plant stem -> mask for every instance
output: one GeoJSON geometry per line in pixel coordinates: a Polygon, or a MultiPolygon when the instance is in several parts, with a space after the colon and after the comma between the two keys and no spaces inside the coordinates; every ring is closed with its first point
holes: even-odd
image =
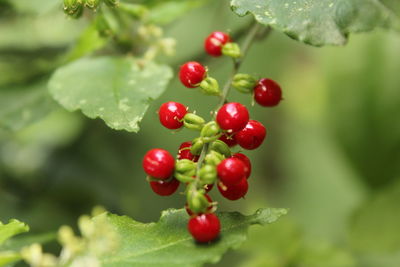
{"type": "MultiPolygon", "coordinates": [[[[235,76],[239,70],[243,60],[257,35],[261,28],[262,30],[262,25],[256,22],[254,22],[249,31],[245,39],[241,48],[241,52],[242,56],[238,59],[233,59],[233,69],[231,74],[225,84],[223,88],[221,97],[219,102],[214,111],[214,116],[220,107],[225,103],[231,87],[232,82],[235,76]]],[[[207,142],[203,147],[197,164],[197,169],[195,181],[192,184],[193,188],[197,190],[199,183],[199,173],[206,155],[208,153],[209,145],[207,142]]],[[[270,28],[268,28],[265,36],[270,32],[270,28]]]]}
{"type": "MultiPolygon", "coordinates": [[[[231,88],[231,85],[235,75],[236,75],[239,70],[243,60],[247,53],[251,45],[257,34],[263,26],[255,21],[252,26],[241,47],[241,51],[242,57],[238,59],[233,59],[233,69],[231,74],[228,79],[223,88],[221,97],[220,101],[215,110],[215,112],[223,105],[226,103],[226,99],[229,92],[231,88]]],[[[270,28],[268,28],[269,30],[270,32],[270,28]]]]}

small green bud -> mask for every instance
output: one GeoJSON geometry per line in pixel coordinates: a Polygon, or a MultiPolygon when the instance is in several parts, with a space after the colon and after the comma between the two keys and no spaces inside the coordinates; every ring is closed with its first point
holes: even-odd
{"type": "Polygon", "coordinates": [[[119,0],[104,0],[104,2],[105,2],[107,6],[111,7],[115,7],[119,5],[119,0]]]}
{"type": "Polygon", "coordinates": [[[204,190],[189,190],[187,194],[187,200],[189,208],[192,212],[197,213],[202,213],[206,211],[210,204],[204,194],[205,194],[204,190]]]}
{"type": "Polygon", "coordinates": [[[221,93],[218,82],[217,80],[211,77],[208,77],[204,79],[203,80],[200,84],[200,88],[203,94],[207,95],[220,96],[221,94],[221,93]]]}
{"type": "Polygon", "coordinates": [[[190,149],[190,152],[194,155],[200,155],[201,152],[203,148],[204,144],[204,142],[202,138],[197,138],[192,141],[192,145],[190,149]]]}
{"type": "Polygon", "coordinates": [[[188,176],[183,174],[177,173],[175,173],[174,176],[177,180],[183,183],[189,183],[193,181],[193,176],[188,176]]]}
{"type": "Polygon", "coordinates": [[[239,58],[241,57],[241,53],[240,48],[238,44],[233,42],[229,42],[224,45],[223,45],[222,49],[222,53],[227,56],[229,56],[233,58],[239,58]]]}
{"type": "Polygon", "coordinates": [[[226,157],[230,157],[231,155],[231,151],[228,145],[224,142],[220,140],[215,140],[211,145],[211,149],[222,154],[226,157]]]}
{"type": "Polygon", "coordinates": [[[204,160],[206,164],[210,165],[214,165],[215,166],[219,164],[224,158],[224,156],[218,152],[211,150],[210,153],[209,153],[206,155],[204,160]]]}
{"type": "Polygon", "coordinates": [[[219,135],[221,130],[219,126],[216,122],[217,121],[210,121],[203,127],[200,133],[200,136],[203,137],[204,142],[210,142],[215,140],[219,138],[219,135]]]}
{"type": "Polygon", "coordinates": [[[212,184],[216,181],[217,177],[217,173],[216,166],[214,165],[205,164],[200,170],[199,174],[200,180],[202,183],[203,184],[212,184]]]}
{"type": "Polygon", "coordinates": [[[183,117],[184,127],[185,127],[189,129],[196,130],[200,130],[202,129],[205,122],[205,120],[201,117],[193,113],[188,113],[183,117]]]}
{"type": "Polygon", "coordinates": [[[252,93],[254,88],[255,87],[257,83],[257,79],[252,76],[248,74],[240,74],[240,73],[235,75],[233,80],[232,85],[235,89],[242,93],[252,93]]]}
{"type": "Polygon", "coordinates": [[[73,18],[78,18],[82,15],[83,11],[83,9],[82,0],[64,0],[64,12],[69,16],[73,18]]]}
{"type": "Polygon", "coordinates": [[[180,173],[180,174],[184,174],[188,176],[192,176],[196,174],[196,163],[190,160],[186,159],[181,159],[183,160],[178,160],[175,165],[175,174],[180,173]]]}
{"type": "Polygon", "coordinates": [[[94,10],[98,10],[97,9],[101,2],[101,0],[84,0],[84,6],[85,6],[90,9],[94,10]]]}

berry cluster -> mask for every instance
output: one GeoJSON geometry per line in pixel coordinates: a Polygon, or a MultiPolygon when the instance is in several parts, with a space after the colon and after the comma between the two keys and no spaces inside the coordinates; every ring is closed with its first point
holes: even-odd
{"type": "MultiPolygon", "coordinates": [[[[237,200],[244,197],[248,190],[248,179],[251,173],[251,162],[247,156],[238,152],[234,153],[231,149],[238,145],[245,150],[252,150],[258,148],[263,142],[266,136],[266,129],[260,122],[250,119],[249,113],[246,107],[238,102],[226,102],[226,94],[220,92],[218,83],[215,79],[209,76],[206,68],[198,62],[188,62],[180,67],[179,77],[183,85],[189,88],[200,88],[203,94],[221,96],[221,104],[213,114],[212,120],[207,122],[201,117],[190,111],[185,105],[175,102],[167,102],[161,105],[158,112],[160,123],[168,129],[175,130],[183,127],[200,132],[199,136],[191,141],[183,142],[179,147],[176,159],[167,151],[162,149],[153,149],[147,152],[143,160],[143,167],[148,176],[152,190],[159,195],[168,196],[176,192],[181,182],[186,185],[186,210],[190,217],[188,224],[188,230],[198,242],[208,242],[214,240],[220,233],[220,221],[215,214],[216,204],[208,194],[216,182],[219,191],[224,198],[231,200],[237,200]]],[[[269,79],[258,79],[246,74],[235,74],[231,86],[244,93],[252,93],[256,102],[263,106],[275,106],[281,101],[281,90],[278,84],[269,79]]],[[[205,39],[205,51],[212,56],[228,55],[235,60],[240,56],[240,48],[236,43],[232,43],[229,35],[221,32],[214,32],[205,39]]]]}

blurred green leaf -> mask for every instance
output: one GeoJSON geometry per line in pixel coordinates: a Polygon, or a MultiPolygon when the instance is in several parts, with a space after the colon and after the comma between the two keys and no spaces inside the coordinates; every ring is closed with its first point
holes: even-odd
{"type": "Polygon", "coordinates": [[[139,124],[143,117],[152,100],[160,96],[164,91],[169,81],[172,77],[172,71],[167,65],[161,65],[151,62],[146,62],[142,67],[138,61],[132,58],[108,57],[101,57],[99,58],[86,58],[78,60],[58,69],[49,81],[49,89],[52,96],[63,106],[70,111],[81,109],[84,114],[90,118],[94,118],[99,117],[104,120],[109,127],[119,130],[125,130],[135,132],[139,132],[139,124]]]}
{"type": "Polygon", "coordinates": [[[75,60],[79,58],[89,54],[103,47],[107,42],[107,38],[100,35],[98,28],[98,23],[103,19],[101,16],[97,16],[88,27],[84,30],[79,38],[76,43],[73,49],[66,56],[67,60],[70,61],[75,60]]]}
{"type": "MultiPolygon", "coordinates": [[[[234,12],[240,16],[251,13],[259,23],[270,26],[275,29],[283,32],[292,38],[308,44],[317,46],[330,45],[341,45],[345,44],[349,33],[363,32],[370,31],[377,27],[390,28],[400,31],[400,20],[390,8],[375,0],[301,0],[293,1],[271,0],[231,0],[231,6],[234,12]]],[[[400,6],[398,2],[396,6],[400,6]]]]}
{"type": "Polygon", "coordinates": [[[167,24],[173,21],[179,17],[190,11],[191,9],[199,7],[203,5],[207,0],[193,0],[191,1],[172,1],[161,3],[152,8],[147,19],[149,22],[161,25],[167,24]]]}
{"type": "Polygon", "coordinates": [[[54,102],[50,97],[46,89],[46,81],[41,81],[30,85],[5,89],[0,90],[0,128],[3,128],[15,131],[23,128],[47,115],[57,107],[54,102]]]}
{"type": "Polygon", "coordinates": [[[0,251],[0,266],[10,266],[9,264],[17,261],[21,259],[21,257],[19,253],[11,251],[0,251]]]}
{"type": "Polygon", "coordinates": [[[397,183],[376,193],[372,199],[361,206],[356,212],[351,225],[350,240],[353,248],[358,252],[371,255],[392,253],[395,254],[400,254],[400,237],[397,233],[400,225],[400,184],[398,181],[397,183]]]}
{"type": "Polygon", "coordinates": [[[188,217],[185,210],[168,210],[163,212],[159,222],[156,223],[144,224],[137,222],[126,216],[109,215],[109,221],[114,225],[122,240],[122,245],[117,252],[106,257],[102,258],[103,266],[139,266],[143,267],[148,266],[199,266],[205,263],[210,262],[214,263],[220,260],[221,256],[230,248],[236,248],[242,244],[247,238],[247,230],[250,225],[259,224],[267,224],[275,222],[278,218],[286,213],[286,209],[260,209],[254,215],[246,216],[236,212],[218,214],[222,226],[220,239],[210,244],[197,244],[187,231],[187,227],[188,217]]]}
{"type": "Polygon", "coordinates": [[[29,231],[29,226],[24,223],[19,221],[15,219],[11,219],[8,224],[4,224],[0,221],[0,245],[1,245],[7,240],[15,235],[29,231]]]}

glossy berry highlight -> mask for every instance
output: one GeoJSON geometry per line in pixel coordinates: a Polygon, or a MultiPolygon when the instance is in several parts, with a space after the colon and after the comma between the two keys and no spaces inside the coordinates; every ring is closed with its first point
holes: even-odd
{"type": "Polygon", "coordinates": [[[231,201],[237,200],[244,197],[247,193],[248,189],[248,182],[245,176],[238,184],[232,185],[227,185],[220,182],[218,185],[218,188],[222,196],[229,200],[233,200],[231,201]]]}
{"type": "Polygon", "coordinates": [[[180,184],[179,181],[174,178],[168,180],[150,181],[150,185],[152,190],[157,194],[161,196],[167,196],[171,195],[176,192],[180,184]]]}
{"type": "Polygon", "coordinates": [[[180,67],[179,78],[183,85],[189,88],[194,88],[199,86],[199,85],[206,76],[206,70],[204,66],[197,62],[193,61],[186,63],[180,67]]]}
{"type": "Polygon", "coordinates": [[[231,40],[230,36],[226,33],[218,31],[215,31],[210,34],[205,40],[204,45],[205,51],[210,55],[216,57],[218,57],[222,55],[222,48],[226,43],[231,42],[231,40]]]}
{"type": "Polygon", "coordinates": [[[158,112],[160,123],[165,127],[169,129],[178,129],[182,127],[183,125],[183,118],[187,113],[187,107],[180,103],[171,101],[165,103],[161,105],[158,112]]]}
{"type": "Polygon", "coordinates": [[[169,178],[172,174],[174,170],[175,161],[171,154],[167,151],[162,149],[152,149],[146,153],[143,159],[142,166],[147,175],[151,176],[151,177],[164,180],[169,178]]]}
{"type": "Polygon", "coordinates": [[[188,230],[195,240],[201,243],[204,243],[212,241],[217,238],[220,232],[221,227],[220,222],[218,218],[215,214],[211,213],[206,213],[208,214],[203,214],[193,217],[189,221],[188,226],[188,230]]]}
{"type": "Polygon", "coordinates": [[[247,108],[243,105],[239,103],[235,102],[231,102],[224,105],[219,109],[217,113],[216,120],[219,125],[221,129],[225,130],[229,132],[237,132],[243,129],[246,125],[249,120],[249,114],[247,108]]]}
{"type": "Polygon", "coordinates": [[[245,177],[246,172],[245,168],[246,168],[245,164],[240,159],[236,158],[227,158],[229,159],[224,159],[217,167],[217,172],[218,176],[222,183],[226,184],[227,185],[232,185],[237,184],[241,181],[243,177],[245,177]]]}
{"type": "Polygon", "coordinates": [[[243,129],[235,135],[235,138],[238,144],[243,148],[248,150],[252,150],[258,148],[263,142],[266,136],[266,130],[264,126],[259,122],[255,120],[249,120],[247,124],[244,129],[243,129]]]}
{"type": "Polygon", "coordinates": [[[257,103],[262,106],[267,107],[272,107],[278,105],[282,99],[282,92],[281,88],[278,83],[270,79],[263,78],[258,81],[258,83],[254,89],[254,98],[257,103]]]}

